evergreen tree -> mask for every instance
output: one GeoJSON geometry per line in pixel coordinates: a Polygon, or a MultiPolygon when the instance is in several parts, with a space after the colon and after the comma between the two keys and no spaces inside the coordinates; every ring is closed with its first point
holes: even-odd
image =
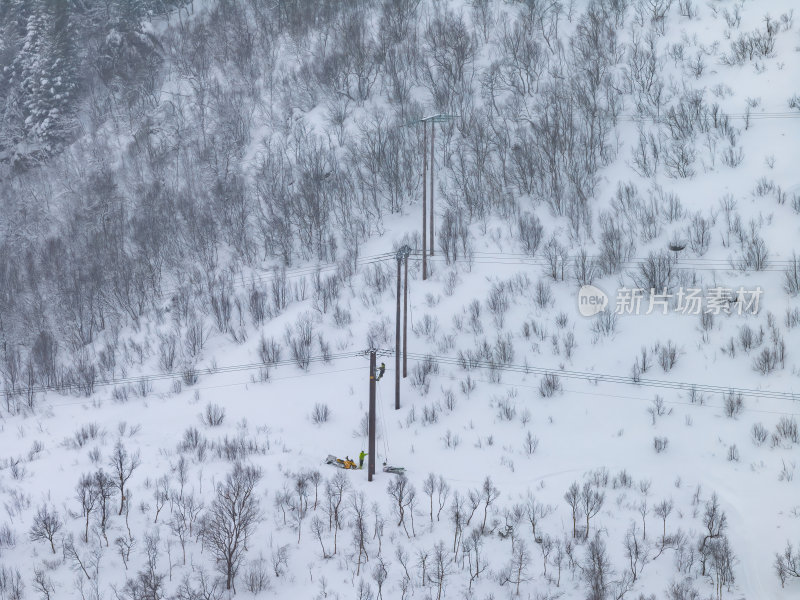
{"type": "Polygon", "coordinates": [[[57,0],[39,0],[28,15],[25,35],[16,63],[15,71],[19,73],[20,102],[24,133],[33,153],[49,154],[68,138],[69,131],[74,125],[78,87],[79,60],[72,4],[57,0]]]}

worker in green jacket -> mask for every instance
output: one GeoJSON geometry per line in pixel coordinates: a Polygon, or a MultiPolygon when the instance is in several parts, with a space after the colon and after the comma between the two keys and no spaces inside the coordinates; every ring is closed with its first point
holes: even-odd
{"type": "Polygon", "coordinates": [[[367,455],[368,457],[368,453],[367,453],[362,450],[359,455],[359,469],[363,469],[364,460],[367,455]]]}

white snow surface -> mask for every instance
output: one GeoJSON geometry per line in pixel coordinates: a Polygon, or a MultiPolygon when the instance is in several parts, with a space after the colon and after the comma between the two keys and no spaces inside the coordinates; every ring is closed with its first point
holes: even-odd
{"type": "MultiPolygon", "coordinates": [[[[757,219],[773,260],[788,260],[797,246],[800,220],[790,204],[753,193],[759,177],[767,177],[791,195],[798,192],[799,118],[754,118],[740,136],[745,161],[735,170],[718,163],[686,180],[661,178],[658,183],[681,198],[685,209],[717,216],[709,252],[692,265],[705,284],[764,289],[759,315],[717,316],[704,340],[698,315],[621,315],[613,335],[594,339],[590,320],[578,315],[575,281],[552,282],[539,264],[526,263],[504,223],[490,220],[485,232],[475,228],[474,262],[446,265],[437,247],[429,279],[422,282],[418,257],[410,261],[409,377],[401,380],[401,409],[394,410],[395,358],[385,353],[386,375],[378,384],[378,472],[369,483],[366,470],[345,472],[354,490],[363,491],[387,519],[380,550],[389,570],[382,596],[400,599],[402,572],[394,548],[403,546],[416,564],[418,549],[430,550],[441,540],[452,550],[453,531],[447,513],[454,491],[466,494],[490,477],[501,496],[490,508],[483,555],[489,567],[472,585],[460,552],[444,588],[446,598],[514,596],[515,584],[499,585],[497,574],[512,560],[511,540],[496,535],[506,524],[503,512],[531,494],[555,510],[538,525],[542,533],[557,539],[572,538],[571,513],[563,497],[568,487],[606,469],[609,475],[602,511],[591,520],[590,533],[604,539],[617,580],[629,565],[622,543],[632,521],[641,529],[640,502],[648,502],[645,520],[651,556],[657,554],[663,523],[652,508],[667,498],[676,506],[666,521],[667,535],[682,531],[696,549],[705,505],[715,492],[728,520],[727,533],[736,556],[734,585],[722,587],[722,598],[784,600],[800,597],[800,579],[781,586],[773,570],[774,555],[788,542],[800,543],[800,477],[780,480],[781,472],[797,472],[798,444],[753,444],[750,427],[760,421],[771,434],[780,418],[800,418],[796,399],[763,397],[753,390],[800,393],[797,368],[800,329],[784,327],[784,313],[799,303],[784,292],[782,268],[743,272],[728,267],[735,251],[722,245],[721,197],[732,194],[744,222],[757,219]],[[513,341],[513,365],[584,374],[582,378],[561,377],[562,390],[547,399],[538,392],[542,375],[521,370],[470,371],[442,361],[426,395],[410,384],[422,355],[453,358],[485,339],[490,346],[508,333],[513,341]],[[786,366],[764,376],[751,366],[759,348],[730,357],[721,350],[742,325],[764,329],[768,345],[768,312],[783,327],[787,352],[786,366]],[[400,527],[385,489],[394,476],[380,472],[381,462],[403,466],[419,497],[411,537],[400,527]],[[682,389],[633,384],[630,371],[641,347],[672,340],[679,349],[676,367],[665,373],[655,360],[644,378],[686,384],[682,389]],[[422,482],[431,473],[444,476],[452,491],[440,521],[430,521],[422,482]],[[744,389],[742,414],[726,418],[721,394],[706,393],[702,402],[690,400],[691,383],[744,389]],[[485,305],[491,285],[516,278],[520,284],[500,327],[485,305]],[[469,329],[468,305],[474,298],[482,302],[481,333],[469,329]],[[551,287],[553,300],[541,309],[532,301],[539,280],[551,287]],[[652,420],[648,410],[658,394],[667,413],[652,420]],[[611,482],[624,469],[633,479],[632,487],[614,487],[611,482]],[[523,336],[523,323],[535,321],[546,334],[523,336]],[[626,382],[591,381],[591,373],[627,377],[626,382]],[[523,448],[529,430],[540,442],[531,456],[523,448]],[[571,331],[577,344],[570,358],[565,355],[564,338],[571,331]],[[423,411],[436,408],[438,422],[423,424],[423,411]],[[512,420],[500,418],[501,402],[514,408],[512,420]],[[669,439],[665,452],[654,451],[655,437],[669,439]],[[448,295],[446,279],[457,272],[457,283],[448,295]],[[476,385],[468,395],[461,388],[468,376],[476,385]],[[428,336],[422,332],[427,318],[436,325],[428,336]],[[447,391],[454,393],[454,407],[446,408],[447,391]],[[738,449],[739,460],[728,460],[732,445],[738,449]],[[456,448],[446,448],[446,438],[459,440],[456,448]]],[[[310,300],[293,302],[283,314],[255,330],[242,345],[215,333],[204,350],[199,383],[174,392],[171,378],[152,378],[152,393],[122,402],[111,397],[115,386],[100,386],[90,399],[47,393],[36,414],[3,419],[0,455],[23,460],[24,473],[16,478],[9,467],[0,472],[6,514],[0,517],[18,533],[14,547],[0,549],[0,563],[19,568],[28,582],[45,561],[60,561],[49,573],[57,590],[53,598],[79,598],[75,571],[43,542],[29,542],[27,534],[35,510],[44,503],[57,507],[83,553],[100,543],[99,597],[107,598],[143,565],[145,532],[161,532],[160,571],[169,572],[168,543],[174,565],[166,589],[174,594],[183,575],[196,576],[192,564],[213,572],[212,558],[198,541],[188,544],[186,567],[168,525],[170,505],[154,523],[154,481],[167,473],[174,489],[178,445],[188,427],[197,427],[209,441],[244,435],[263,449],[245,460],[264,471],[257,492],[264,518],[247,544],[248,562],[263,557],[271,579],[266,593],[247,592],[243,568],[237,580],[237,597],[316,598],[353,598],[360,578],[377,590],[371,574],[378,562],[378,543],[370,530],[369,559],[356,576],[349,525],[340,534],[339,553],[324,560],[308,525],[315,514],[326,522],[322,484],[319,507],[303,520],[300,533],[273,502],[299,472],[318,470],[327,479],[337,471],[323,462],[328,454],[355,458],[367,443],[359,428],[368,404],[368,358],[364,355],[313,363],[306,371],[290,364],[269,368],[269,381],[259,382],[257,345],[260,334],[282,340],[285,329],[306,313],[336,354],[366,350],[368,329],[382,322],[387,335],[377,343],[381,350],[394,349],[395,262],[383,262],[389,285],[372,303],[360,273],[341,291],[338,304],[352,313],[352,323],[337,327],[331,314],[313,309],[310,300]],[[82,521],[73,489],[80,475],[105,466],[123,422],[141,429],[121,436],[128,449],[140,451],[142,464],[130,480],[130,525],[137,542],[127,571],[112,540],[126,533],[124,518],[111,511],[108,548],[95,531],[86,545],[81,541],[82,521]],[[65,441],[85,423],[98,423],[102,434],[77,450],[65,441]],[[224,407],[226,415],[221,427],[203,426],[200,417],[208,402],[224,407]],[[280,577],[271,572],[270,557],[283,544],[289,545],[289,567],[280,577]],[[314,425],[310,416],[315,403],[328,404],[330,421],[314,425]],[[45,449],[29,461],[26,457],[35,440],[45,449]],[[256,367],[225,372],[225,368],[251,364],[256,367]],[[101,458],[96,464],[89,455],[97,447],[101,458]]],[[[729,86],[731,93],[719,102],[729,113],[744,114],[747,97],[761,100],[751,114],[788,112],[787,99],[796,93],[800,61],[798,27],[779,34],[774,57],[735,68],[719,64],[718,54],[727,50],[724,19],[711,13],[734,2],[698,3],[699,16],[691,22],[670,11],[667,41],[685,39],[689,47],[721,42],[696,87],[729,86]]],[[[563,564],[560,585],[544,576],[541,550],[524,519],[514,527],[532,552],[521,597],[579,599],[587,596],[579,571],[563,564]]],[[[623,122],[618,126],[618,160],[601,171],[597,210],[609,204],[619,180],[633,180],[644,194],[649,184],[628,166],[637,125],[623,122]]],[[[676,570],[674,549],[669,548],[646,565],[626,598],[665,597],[668,584],[688,576],[676,570]]],[[[364,257],[391,251],[419,226],[418,203],[401,216],[385,216],[385,231],[361,248],[364,257]]],[[[202,462],[192,455],[187,487],[210,503],[215,485],[231,470],[231,463],[210,453],[202,462]]],[[[169,313],[131,333],[147,348],[140,367],[127,373],[135,389],[137,378],[157,373],[156,334],[169,328],[169,313]]],[[[742,32],[758,27],[765,11],[774,17],[795,7],[793,0],[742,3],[742,32]]],[[[672,233],[685,230],[685,222],[637,248],[636,258],[665,246],[672,233]]],[[[543,206],[536,213],[570,247],[565,220],[551,217],[543,206]]],[[[436,586],[420,585],[418,567],[410,568],[415,597],[436,597],[436,586]]],[[[702,598],[715,597],[713,577],[690,575],[702,598]]],[[[609,276],[594,283],[613,297],[621,281],[609,276]]],[[[583,562],[587,542],[575,539],[577,562],[583,562]]],[[[469,530],[483,519],[480,507],[469,530]]]]}

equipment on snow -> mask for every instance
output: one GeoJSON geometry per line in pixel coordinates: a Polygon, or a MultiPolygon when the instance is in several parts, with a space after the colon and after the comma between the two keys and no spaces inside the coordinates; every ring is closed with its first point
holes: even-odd
{"type": "Polygon", "coordinates": [[[347,457],[343,459],[338,458],[333,455],[328,455],[325,461],[327,465],[328,464],[344,469],[357,469],[358,467],[356,463],[347,457]]]}
{"type": "Polygon", "coordinates": [[[402,475],[406,472],[404,467],[389,466],[384,461],[383,466],[383,471],[389,473],[398,475],[402,475]]]}

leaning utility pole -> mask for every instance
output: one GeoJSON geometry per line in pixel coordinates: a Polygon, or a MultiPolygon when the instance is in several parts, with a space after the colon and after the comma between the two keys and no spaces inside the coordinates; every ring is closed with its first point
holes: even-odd
{"type": "Polygon", "coordinates": [[[376,351],[373,347],[370,351],[369,392],[368,441],[368,481],[372,481],[375,470],[376,426],[376,382],[375,378],[376,370],[376,351]]]}
{"type": "MultiPolygon", "coordinates": [[[[411,249],[408,245],[404,245],[396,252],[397,266],[397,281],[396,304],[396,336],[395,359],[395,409],[399,411],[400,405],[400,366],[401,344],[401,263],[406,262],[406,277],[407,275],[407,259],[411,249]]],[[[407,279],[406,281],[406,307],[407,305],[407,279]]],[[[403,353],[405,354],[405,339],[403,353]]]]}

